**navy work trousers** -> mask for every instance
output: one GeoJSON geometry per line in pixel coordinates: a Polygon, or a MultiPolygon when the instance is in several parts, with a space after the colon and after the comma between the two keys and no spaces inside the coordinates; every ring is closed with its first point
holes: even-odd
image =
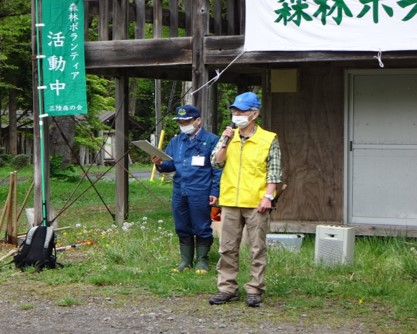
{"type": "Polygon", "coordinates": [[[212,238],[211,219],[210,215],[211,207],[209,204],[209,196],[199,195],[189,196],[185,196],[177,194],[174,194],[172,198],[172,207],[176,232],[180,239],[195,236],[202,238],[212,238]]]}

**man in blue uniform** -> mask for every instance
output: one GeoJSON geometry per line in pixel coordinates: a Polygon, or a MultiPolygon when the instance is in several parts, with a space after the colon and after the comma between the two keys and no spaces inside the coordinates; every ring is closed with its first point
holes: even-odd
{"type": "Polygon", "coordinates": [[[172,207],[176,232],[179,238],[181,258],[181,262],[173,271],[181,272],[192,267],[194,258],[194,249],[196,249],[196,273],[201,274],[208,273],[208,254],[213,241],[210,212],[211,206],[215,204],[219,195],[219,184],[221,171],[212,167],[210,160],[210,156],[219,138],[201,127],[201,113],[195,106],[185,105],[176,108],[176,120],[181,130],[180,134],[171,139],[165,151],[173,160],[163,161],[157,157],[152,158],[159,172],[175,172],[173,179],[172,207]]]}

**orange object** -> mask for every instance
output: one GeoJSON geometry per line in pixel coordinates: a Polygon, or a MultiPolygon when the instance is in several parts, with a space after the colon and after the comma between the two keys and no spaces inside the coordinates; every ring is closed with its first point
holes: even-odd
{"type": "Polygon", "coordinates": [[[221,209],[222,208],[218,207],[213,206],[211,209],[211,219],[214,221],[220,221],[221,219],[221,209]]]}

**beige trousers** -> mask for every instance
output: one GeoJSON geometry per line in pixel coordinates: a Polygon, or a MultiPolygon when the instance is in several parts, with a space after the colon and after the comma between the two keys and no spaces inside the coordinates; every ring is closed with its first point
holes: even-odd
{"type": "Polygon", "coordinates": [[[250,270],[251,276],[250,281],[246,283],[244,287],[247,293],[252,293],[261,294],[265,289],[264,278],[267,261],[266,238],[269,222],[269,212],[262,214],[257,212],[256,208],[222,207],[221,219],[222,225],[222,229],[220,239],[220,249],[219,247],[220,258],[217,264],[218,279],[217,284],[219,291],[235,294],[238,290],[237,276],[239,272],[239,252],[243,229],[246,224],[247,231],[248,243],[250,248],[251,260],[250,270]]]}

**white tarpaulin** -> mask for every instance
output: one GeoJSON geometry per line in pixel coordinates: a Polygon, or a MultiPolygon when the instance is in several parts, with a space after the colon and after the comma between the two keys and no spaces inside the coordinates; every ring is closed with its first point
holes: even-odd
{"type": "Polygon", "coordinates": [[[417,0],[246,0],[246,8],[245,51],[305,51],[309,50],[354,51],[417,50],[417,0]]]}

